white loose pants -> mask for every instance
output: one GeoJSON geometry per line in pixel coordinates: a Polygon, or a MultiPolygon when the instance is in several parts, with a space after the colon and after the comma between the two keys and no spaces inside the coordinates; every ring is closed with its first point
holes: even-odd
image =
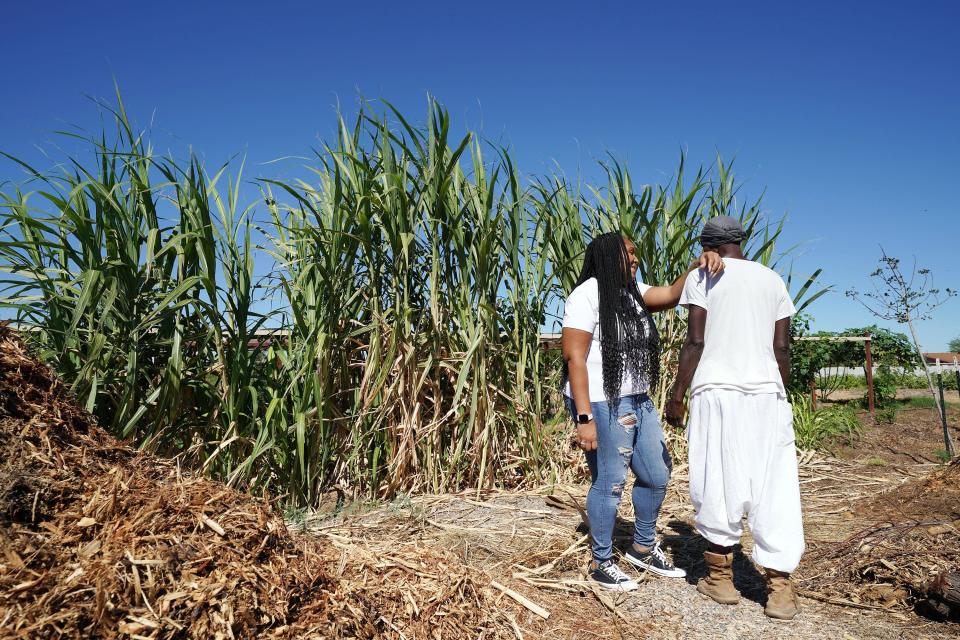
{"type": "Polygon", "coordinates": [[[688,431],[690,493],[695,512],[696,529],[708,541],[721,546],[731,546],[739,542],[742,532],[742,518],[745,513],[754,539],[753,559],[763,567],[790,573],[797,567],[805,547],[803,533],[797,463],[791,405],[779,394],[747,394],[735,390],[711,389],[698,392],[691,398],[688,431]]]}

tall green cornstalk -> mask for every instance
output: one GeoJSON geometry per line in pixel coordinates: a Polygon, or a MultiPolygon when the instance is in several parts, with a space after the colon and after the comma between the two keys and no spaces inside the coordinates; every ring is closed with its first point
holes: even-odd
{"type": "Polygon", "coordinates": [[[545,233],[506,151],[488,163],[472,135],[451,141],[449,114],[432,101],[426,129],[416,129],[392,108],[389,118],[362,113],[351,127],[341,120],[338,142],[316,154],[315,181],[290,184],[268,181],[271,202],[275,191],[285,193],[291,204],[271,206],[277,275],[289,303],[289,341],[281,356],[294,409],[280,421],[296,424],[295,470],[305,498],[332,479],[386,493],[419,490],[437,491],[535,478],[547,459],[541,433],[545,395],[541,380],[544,369],[539,336],[551,298],[552,279],[540,250],[545,233]]]}
{"type": "MultiPolygon", "coordinates": [[[[588,187],[588,195],[575,193],[562,178],[554,176],[548,181],[541,180],[536,188],[543,217],[549,220],[548,246],[553,268],[563,295],[571,291],[581,265],[586,244],[593,235],[617,229],[634,241],[639,262],[638,278],[650,285],[669,285],[685,271],[701,250],[697,241],[699,230],[708,218],[719,215],[729,215],[740,220],[748,236],[745,246],[746,257],[776,269],[790,251],[776,252],[776,246],[786,220],[772,221],[762,215],[760,198],[751,204],[738,206],[736,196],[739,189],[730,166],[719,157],[710,173],[700,168],[688,182],[685,171],[685,158],[681,155],[676,175],[665,185],[635,185],[629,171],[615,160],[600,163],[606,175],[606,185],[588,187]]],[[[658,406],[663,406],[676,372],[677,357],[686,332],[686,311],[678,308],[657,314],[656,319],[662,342],[661,378],[653,396],[658,406]]],[[[814,293],[810,291],[820,274],[818,270],[805,278],[795,295],[798,307],[804,308],[826,292],[822,289],[814,293]]],[[[786,279],[792,284],[794,276],[791,270],[786,279]]]]}
{"type": "MultiPolygon", "coordinates": [[[[677,277],[695,255],[697,231],[707,217],[723,213],[739,216],[750,232],[749,255],[775,267],[783,223],[767,224],[758,203],[738,207],[732,170],[722,161],[687,178],[682,157],[676,176],[665,185],[635,185],[625,166],[607,161],[604,185],[572,184],[560,175],[523,177],[507,151],[482,144],[471,134],[453,137],[449,113],[431,99],[422,129],[387,104],[382,110],[365,105],[354,121],[339,120],[337,137],[314,153],[307,180],[260,179],[261,199],[243,195],[241,170],[226,166],[209,173],[199,160],[155,156],[144,133],[135,132],[118,97],[114,130],[88,140],[88,154],[68,159],[56,173],[28,170],[28,182],[3,192],[0,204],[0,303],[11,310],[44,360],[51,363],[103,425],[118,435],[242,488],[271,491],[298,505],[316,504],[324,491],[372,495],[531,484],[570,476],[565,421],[558,428],[559,358],[540,347],[540,332],[553,330],[564,298],[577,278],[586,242],[600,231],[620,230],[637,242],[642,280],[663,285],[677,277]],[[267,221],[262,229],[253,223],[260,207],[267,221]],[[254,274],[268,270],[263,284],[254,274]]],[[[665,346],[659,399],[672,382],[676,352],[685,330],[685,314],[678,310],[657,315],[665,346]]],[[[814,277],[799,290],[806,296],[814,277]]]]}
{"type": "Polygon", "coordinates": [[[205,365],[196,350],[184,349],[184,342],[200,340],[208,326],[196,293],[201,281],[196,255],[189,249],[198,230],[162,215],[158,188],[152,181],[153,155],[148,143],[130,127],[121,102],[115,114],[114,142],[108,143],[106,135],[88,140],[90,156],[65,162],[59,172],[46,174],[27,166],[35,192],[4,192],[0,222],[0,268],[5,272],[3,306],[13,309],[19,322],[33,330],[29,335],[44,360],[53,364],[87,408],[95,412],[99,421],[122,437],[154,440],[162,436],[176,449],[187,444],[177,435],[165,431],[170,419],[185,410],[192,380],[198,380],[205,365]]]}

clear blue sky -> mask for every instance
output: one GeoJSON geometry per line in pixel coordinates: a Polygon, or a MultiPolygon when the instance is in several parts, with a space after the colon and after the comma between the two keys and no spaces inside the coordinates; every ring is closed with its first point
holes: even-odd
{"type": "MultiPolygon", "coordinates": [[[[113,77],[120,82],[128,109],[144,126],[154,116],[154,143],[181,156],[189,144],[211,163],[246,153],[249,177],[278,171],[258,164],[285,155],[303,155],[334,130],[336,104],[351,112],[359,96],[389,99],[408,114],[423,115],[426,93],[435,94],[462,124],[512,146],[522,171],[536,174],[557,163],[570,176],[587,169],[608,150],[628,162],[637,182],[659,182],[673,172],[681,148],[694,163],[710,163],[717,151],[735,160],[749,196],[766,187],[765,206],[772,217],[788,214],[787,241],[807,243],[794,268],[801,273],[821,265],[837,292],[813,306],[817,329],[839,329],[871,323],[871,318],[841,292],[864,285],[883,245],[888,252],[932,269],[937,286],[960,288],[958,169],[960,162],[960,2],[629,3],[593,2],[271,2],[83,2],[7,3],[2,11],[0,149],[43,163],[39,150],[58,140],[49,133],[70,123],[97,130],[98,112],[84,96],[111,97],[113,77]]],[[[960,302],[955,298],[919,329],[926,350],[939,350],[960,333],[960,302]]],[[[23,177],[12,164],[0,162],[0,181],[23,177]]]]}

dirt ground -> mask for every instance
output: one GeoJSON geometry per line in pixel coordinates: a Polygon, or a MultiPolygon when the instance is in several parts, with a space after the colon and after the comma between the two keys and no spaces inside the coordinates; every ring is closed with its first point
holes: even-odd
{"type": "MultiPolygon", "coordinates": [[[[864,436],[851,446],[838,443],[826,446],[830,452],[840,458],[859,461],[868,466],[886,467],[891,466],[895,467],[914,464],[935,464],[941,462],[937,454],[944,449],[942,421],[934,408],[897,408],[894,424],[884,424],[875,422],[866,411],[860,411],[859,416],[865,428],[864,436]]],[[[960,406],[947,397],[948,429],[956,449],[960,449],[960,406]]],[[[929,393],[916,390],[900,390],[897,398],[929,397],[929,393]]],[[[854,390],[852,394],[835,393],[830,398],[835,401],[848,399],[845,394],[858,398],[863,394],[854,390]]]]}
{"type": "MultiPolygon", "coordinates": [[[[819,575],[838,563],[825,560],[826,550],[839,548],[863,524],[855,510],[845,506],[865,503],[904,483],[902,476],[861,473],[861,465],[815,454],[803,462],[801,474],[809,551],[796,576],[803,597],[801,616],[789,623],[772,621],[761,612],[765,596],[762,576],[748,559],[752,544],[748,534],[735,562],[736,583],[744,598],[738,606],[721,606],[700,596],[693,586],[705,571],[701,559],[704,543],[692,529],[692,510],[684,495],[686,487],[682,468],[662,512],[660,533],[665,547],[688,573],[686,580],[641,576],[640,591],[616,597],[592,588],[582,572],[588,557],[586,531],[576,505],[584,505],[586,486],[552,486],[539,495],[503,493],[480,495],[422,497],[342,519],[308,519],[304,526],[312,535],[334,537],[347,545],[374,549],[391,546],[447,549],[456,552],[465,564],[482,568],[491,578],[517,591],[550,614],[546,619],[527,609],[516,615],[517,638],[933,638],[960,637],[959,624],[931,620],[915,612],[905,591],[885,602],[889,589],[861,596],[809,588],[819,575]]],[[[616,536],[617,545],[624,549],[631,540],[632,525],[629,504],[624,502],[616,536]]],[[[849,581],[846,574],[836,582],[849,581]]]]}
{"type": "MultiPolygon", "coordinates": [[[[174,463],[135,451],[102,432],[49,371],[32,359],[10,330],[0,327],[0,638],[397,638],[565,639],[570,638],[960,638],[960,623],[940,620],[937,609],[923,610],[930,578],[960,562],[960,463],[946,466],[927,461],[939,438],[931,410],[903,411],[894,425],[870,425],[860,443],[827,453],[800,452],[800,477],[808,551],[796,575],[803,611],[793,622],[777,622],[763,616],[764,582],[748,558],[752,542],[747,534],[735,563],[736,582],[744,597],[737,606],[720,606],[696,593],[695,582],[703,573],[703,540],[693,532],[684,465],[677,465],[659,523],[664,546],[688,573],[687,580],[639,576],[640,591],[618,596],[599,591],[584,579],[588,543],[583,512],[587,484],[551,485],[532,492],[473,492],[455,495],[401,497],[389,503],[313,514],[285,524],[273,504],[187,473],[174,463]]],[[[625,499],[614,541],[622,549],[631,542],[632,512],[625,499]]]]}
{"type": "MultiPolygon", "coordinates": [[[[807,452],[800,454],[800,475],[808,551],[795,576],[801,595],[802,613],[791,623],[772,621],[762,614],[765,592],[762,577],[749,559],[752,542],[748,533],[735,561],[736,583],[745,598],[736,606],[720,606],[698,595],[693,585],[706,572],[701,558],[705,543],[692,529],[692,509],[687,498],[686,468],[678,466],[659,522],[663,545],[688,572],[686,581],[641,575],[640,591],[616,597],[592,588],[584,576],[588,541],[580,510],[585,503],[586,485],[550,486],[535,494],[501,493],[419,497],[342,518],[317,513],[296,526],[314,535],[373,549],[393,545],[446,549],[550,613],[546,619],[526,608],[515,617],[516,638],[960,638],[960,623],[940,621],[920,604],[928,579],[960,564],[960,464],[948,467],[926,460],[942,444],[933,409],[902,410],[895,425],[868,425],[861,443],[836,448],[835,454],[807,452]]],[[[631,542],[632,516],[628,498],[622,505],[615,543],[623,549],[631,542]]],[[[960,412],[951,413],[952,425],[960,424],[960,412]]]]}

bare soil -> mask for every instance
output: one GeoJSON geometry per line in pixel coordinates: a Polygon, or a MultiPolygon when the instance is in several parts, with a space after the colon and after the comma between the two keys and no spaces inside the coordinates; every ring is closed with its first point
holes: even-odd
{"type": "MultiPolygon", "coordinates": [[[[888,424],[877,421],[866,412],[861,412],[859,417],[865,428],[864,436],[851,446],[841,446],[830,447],[831,452],[843,459],[857,460],[869,466],[909,466],[915,464],[937,464],[943,461],[937,454],[945,449],[942,422],[935,408],[899,408],[896,413],[895,422],[888,424]]],[[[955,447],[960,449],[960,406],[947,405],[948,429],[955,447]]]]}

